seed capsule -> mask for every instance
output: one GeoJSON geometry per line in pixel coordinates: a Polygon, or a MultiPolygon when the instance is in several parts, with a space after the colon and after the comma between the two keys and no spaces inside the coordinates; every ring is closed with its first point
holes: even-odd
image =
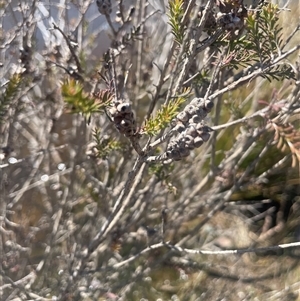
{"type": "Polygon", "coordinates": [[[172,152],[169,150],[167,150],[166,153],[166,157],[168,158],[172,158],[172,152]]]}
{"type": "Polygon", "coordinates": [[[194,126],[190,125],[186,130],[186,135],[189,135],[193,137],[197,137],[198,135],[196,128],[194,126]]]}
{"type": "Polygon", "coordinates": [[[204,126],[202,123],[198,123],[196,126],[196,128],[199,134],[199,130],[201,133],[204,126]]]}
{"type": "Polygon", "coordinates": [[[209,140],[210,136],[210,134],[206,132],[202,132],[200,135],[204,142],[207,142],[209,140]]]}
{"type": "Polygon", "coordinates": [[[178,133],[182,133],[186,128],[183,123],[182,124],[181,122],[177,124],[174,128],[174,130],[178,132],[178,133]]]}
{"type": "Polygon", "coordinates": [[[98,8],[99,12],[102,14],[107,15],[111,14],[112,10],[111,5],[111,1],[109,0],[97,0],[97,3],[96,1],[98,8]]]}
{"type": "Polygon", "coordinates": [[[179,155],[178,156],[174,156],[173,159],[175,161],[179,161],[183,158],[179,155]]]}
{"type": "Polygon", "coordinates": [[[127,129],[124,131],[124,134],[128,137],[132,136],[134,134],[134,130],[131,128],[127,129]]]}
{"type": "Polygon", "coordinates": [[[117,116],[119,113],[116,107],[113,107],[109,109],[109,112],[113,118],[114,117],[117,116]]]}
{"type": "Polygon", "coordinates": [[[131,112],[131,107],[129,103],[122,103],[117,106],[117,110],[122,113],[127,113],[131,112]]]}
{"type": "Polygon", "coordinates": [[[203,106],[204,102],[204,99],[202,98],[194,98],[191,102],[190,104],[195,106],[198,107],[199,107],[203,106]]]}
{"type": "Polygon", "coordinates": [[[189,135],[187,135],[181,140],[184,141],[185,145],[187,143],[189,143],[195,139],[191,136],[189,135]]]}
{"type": "Polygon", "coordinates": [[[202,128],[203,133],[204,132],[207,132],[208,133],[213,131],[213,129],[208,126],[204,125],[202,128]]]}
{"type": "Polygon", "coordinates": [[[196,114],[201,118],[202,121],[207,115],[207,110],[205,111],[202,107],[198,107],[196,114]]]}
{"type": "Polygon", "coordinates": [[[127,120],[122,119],[124,120],[121,121],[121,125],[124,127],[128,127],[132,125],[132,122],[127,120]]]}
{"type": "Polygon", "coordinates": [[[187,113],[184,111],[180,112],[177,116],[177,119],[184,123],[185,123],[187,122],[189,118],[187,113]]]}
{"type": "Polygon", "coordinates": [[[213,102],[208,100],[209,101],[206,101],[204,105],[207,112],[210,112],[214,106],[214,103],[213,102]]]}
{"type": "Polygon", "coordinates": [[[197,148],[201,146],[204,142],[202,138],[200,137],[196,137],[194,140],[194,144],[195,148],[197,148]]]}
{"type": "Polygon", "coordinates": [[[182,157],[186,157],[190,155],[190,150],[189,150],[186,148],[181,148],[180,151],[180,156],[182,157]]]}
{"type": "Polygon", "coordinates": [[[180,160],[180,152],[178,150],[174,149],[172,150],[171,151],[171,159],[172,157],[175,161],[178,157],[180,160]]]}
{"type": "Polygon", "coordinates": [[[187,134],[185,141],[184,147],[188,149],[189,150],[193,150],[195,148],[194,145],[194,138],[192,136],[188,136],[187,134]]]}
{"type": "Polygon", "coordinates": [[[196,113],[197,109],[195,106],[190,104],[191,105],[187,105],[184,110],[189,116],[189,117],[194,115],[196,113]]]}
{"type": "Polygon", "coordinates": [[[190,120],[191,123],[200,123],[198,122],[202,121],[203,117],[202,119],[199,115],[193,115],[190,120]]]}
{"type": "Polygon", "coordinates": [[[122,116],[117,116],[113,117],[113,120],[115,124],[120,124],[121,123],[123,119],[122,116]]]}

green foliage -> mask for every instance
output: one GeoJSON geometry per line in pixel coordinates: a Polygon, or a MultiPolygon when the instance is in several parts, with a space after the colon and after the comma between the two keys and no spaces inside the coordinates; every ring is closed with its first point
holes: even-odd
{"type": "Polygon", "coordinates": [[[208,86],[210,82],[210,73],[208,68],[203,68],[199,74],[194,78],[193,82],[195,86],[204,86],[204,85],[208,86]]]}
{"type": "Polygon", "coordinates": [[[113,139],[106,135],[101,137],[101,130],[97,128],[96,127],[93,131],[93,139],[95,143],[94,147],[93,145],[94,150],[94,154],[97,158],[102,159],[106,159],[108,156],[112,151],[121,149],[121,143],[113,139]]]}
{"type": "Polygon", "coordinates": [[[168,13],[169,20],[169,24],[170,24],[172,28],[172,32],[175,37],[175,41],[179,44],[181,45],[183,41],[184,36],[185,28],[182,21],[184,13],[184,9],[183,7],[184,1],[182,0],[170,0],[169,3],[169,15],[168,13]]]}
{"type": "Polygon", "coordinates": [[[62,95],[69,108],[72,113],[81,113],[89,122],[92,114],[95,113],[99,113],[104,112],[105,108],[109,106],[113,96],[108,90],[104,90],[99,92],[92,97],[87,93],[84,92],[82,83],[71,79],[64,82],[61,87],[62,91],[62,95]]]}
{"type": "Polygon", "coordinates": [[[15,73],[10,79],[7,85],[6,89],[3,94],[0,95],[0,124],[4,122],[4,118],[8,111],[9,106],[14,99],[22,83],[22,75],[17,73],[15,73]]]}
{"type": "Polygon", "coordinates": [[[288,79],[296,79],[294,71],[290,65],[288,64],[281,64],[283,65],[278,65],[275,67],[274,67],[263,74],[262,77],[267,79],[270,83],[272,79],[279,80],[288,79]]]}
{"type": "Polygon", "coordinates": [[[282,44],[281,34],[282,28],[279,24],[279,17],[278,19],[279,10],[276,5],[268,4],[262,8],[261,12],[256,14],[256,13],[249,14],[247,20],[247,37],[249,42],[248,49],[253,50],[254,54],[259,54],[259,57],[262,62],[271,60],[274,56],[276,52],[280,53],[280,48],[282,44]]]}
{"type": "Polygon", "coordinates": [[[183,96],[178,96],[174,101],[162,106],[160,110],[159,110],[154,118],[149,118],[146,122],[143,128],[143,130],[147,135],[152,136],[156,135],[159,131],[164,129],[169,126],[171,121],[175,118],[180,109],[181,104],[185,102],[186,100],[186,96],[182,97],[183,96]]]}
{"type": "MultiPolygon", "coordinates": [[[[239,66],[244,67],[250,66],[254,63],[259,63],[262,68],[272,62],[272,60],[281,54],[281,50],[283,46],[282,33],[282,26],[279,21],[279,16],[280,11],[276,5],[269,3],[262,7],[262,9],[256,12],[249,12],[246,21],[246,32],[238,38],[229,41],[228,53],[227,57],[224,61],[230,65],[237,69],[239,66]]],[[[294,78],[294,73],[291,67],[288,65],[283,64],[267,71],[263,77],[268,79],[273,78],[279,80],[285,78],[294,78]]]]}
{"type": "Polygon", "coordinates": [[[149,173],[151,174],[155,174],[158,179],[162,184],[168,191],[169,192],[174,194],[174,196],[177,192],[177,188],[171,182],[170,176],[173,172],[175,167],[174,164],[168,164],[168,165],[160,163],[153,163],[149,165],[149,173]]]}

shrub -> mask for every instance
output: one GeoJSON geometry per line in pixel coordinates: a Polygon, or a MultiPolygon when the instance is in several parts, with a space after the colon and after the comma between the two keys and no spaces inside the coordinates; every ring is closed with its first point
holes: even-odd
{"type": "Polygon", "coordinates": [[[299,288],[298,239],[300,137],[299,126],[299,52],[298,24],[288,33],[281,15],[291,20],[298,14],[291,3],[291,10],[264,1],[248,7],[240,0],[197,1],[171,0],[165,5],[164,1],[117,1],[115,8],[109,0],[58,2],[18,1],[0,2],[2,24],[0,117],[2,152],[1,156],[0,251],[1,255],[0,294],[3,300],[237,300],[296,299],[299,288]]]}

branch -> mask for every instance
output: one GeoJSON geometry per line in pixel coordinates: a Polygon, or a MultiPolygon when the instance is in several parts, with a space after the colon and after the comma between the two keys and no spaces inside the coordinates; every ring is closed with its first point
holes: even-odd
{"type": "Polygon", "coordinates": [[[73,58],[74,58],[79,73],[83,73],[83,70],[80,63],[79,59],[74,50],[74,48],[71,43],[69,39],[63,31],[53,22],[53,28],[58,30],[63,36],[68,46],[73,58]]]}
{"type": "Polygon", "coordinates": [[[173,251],[190,254],[213,255],[222,255],[237,254],[254,253],[278,250],[300,247],[300,242],[289,243],[287,244],[282,244],[274,246],[258,248],[247,248],[241,249],[221,250],[216,251],[208,250],[202,250],[182,248],[178,246],[167,243],[162,242],[157,244],[152,245],[146,248],[137,254],[123,261],[118,263],[112,267],[116,269],[120,267],[128,264],[143,255],[153,250],[161,248],[166,247],[173,251]]]}
{"type": "Polygon", "coordinates": [[[270,251],[292,248],[300,247],[300,242],[293,242],[295,243],[282,244],[274,246],[258,248],[249,248],[239,249],[223,250],[217,251],[207,250],[203,250],[189,249],[178,247],[175,245],[166,244],[167,247],[173,250],[190,254],[214,255],[220,255],[237,254],[254,253],[270,251]]]}
{"type": "Polygon", "coordinates": [[[212,100],[223,94],[236,88],[263,74],[275,66],[281,61],[286,58],[293,53],[300,49],[300,44],[299,44],[294,47],[288,51],[278,57],[271,62],[268,66],[260,68],[257,70],[251,73],[246,75],[235,81],[231,84],[222,89],[217,91],[208,97],[209,100],[212,100]]]}
{"type": "Polygon", "coordinates": [[[114,206],[113,210],[111,214],[101,228],[90,244],[87,256],[91,254],[98,246],[101,241],[106,237],[109,232],[115,225],[119,220],[126,207],[129,203],[137,185],[140,179],[138,175],[144,171],[145,165],[142,158],[138,158],[132,171],[128,173],[128,178],[122,191],[114,206]]]}

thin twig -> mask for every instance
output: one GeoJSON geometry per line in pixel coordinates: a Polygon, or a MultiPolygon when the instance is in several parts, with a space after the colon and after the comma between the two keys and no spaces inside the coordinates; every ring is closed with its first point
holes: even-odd
{"type": "Polygon", "coordinates": [[[0,169],[3,169],[12,165],[15,165],[21,163],[25,161],[41,155],[46,153],[50,153],[64,148],[68,145],[66,144],[63,145],[46,150],[48,149],[45,149],[41,150],[34,154],[20,159],[18,159],[12,163],[8,163],[2,164],[0,165],[0,169]]]}
{"type": "Polygon", "coordinates": [[[282,244],[274,246],[258,248],[245,248],[241,249],[219,250],[215,251],[211,250],[202,250],[183,248],[176,245],[173,245],[167,242],[163,242],[156,244],[152,245],[146,248],[137,254],[123,261],[118,263],[112,267],[116,269],[128,264],[133,261],[145,254],[153,250],[165,247],[173,251],[181,253],[193,254],[208,255],[231,255],[229,254],[237,255],[241,255],[247,253],[259,253],[269,251],[275,251],[292,248],[296,248],[300,247],[300,242],[289,243],[287,244],[282,244]]]}
{"type": "Polygon", "coordinates": [[[215,92],[208,97],[209,101],[214,99],[220,95],[222,95],[227,92],[237,88],[238,87],[252,80],[258,76],[262,75],[278,64],[279,62],[283,60],[289,56],[293,53],[300,49],[300,44],[287,51],[272,61],[269,65],[265,66],[246,75],[235,81],[224,88],[215,92]]]}
{"type": "Polygon", "coordinates": [[[138,157],[132,171],[128,174],[128,178],[126,182],[125,186],[115,204],[113,210],[111,214],[101,228],[90,244],[88,254],[89,255],[96,249],[99,244],[106,236],[111,228],[117,223],[118,219],[125,208],[128,204],[136,186],[138,184],[136,180],[138,174],[144,169],[142,167],[144,163],[142,159],[138,157]]]}
{"type": "Polygon", "coordinates": [[[59,31],[63,36],[68,46],[72,56],[74,58],[78,71],[80,74],[83,73],[83,69],[82,68],[78,57],[74,50],[74,48],[71,43],[70,40],[62,30],[53,22],[53,28],[59,31]]]}

